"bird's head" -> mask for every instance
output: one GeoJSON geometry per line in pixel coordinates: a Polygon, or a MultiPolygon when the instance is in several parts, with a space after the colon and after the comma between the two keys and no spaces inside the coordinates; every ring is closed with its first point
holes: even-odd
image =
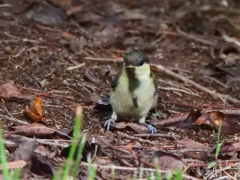
{"type": "Polygon", "coordinates": [[[150,70],[149,60],[147,56],[144,51],[140,50],[135,50],[125,54],[124,59],[124,66],[126,70],[130,72],[134,72],[138,75],[144,74],[148,71],[150,70]]]}

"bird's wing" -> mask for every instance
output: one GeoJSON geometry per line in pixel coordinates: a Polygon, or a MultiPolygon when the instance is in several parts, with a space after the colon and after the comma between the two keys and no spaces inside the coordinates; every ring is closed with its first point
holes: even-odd
{"type": "Polygon", "coordinates": [[[155,88],[155,95],[157,93],[157,89],[158,87],[156,79],[156,75],[155,74],[151,72],[151,76],[153,79],[154,84],[155,88]]]}
{"type": "Polygon", "coordinates": [[[122,70],[123,69],[122,67],[114,79],[112,80],[111,85],[111,90],[114,91],[119,82],[120,74],[121,76],[122,70]]]}

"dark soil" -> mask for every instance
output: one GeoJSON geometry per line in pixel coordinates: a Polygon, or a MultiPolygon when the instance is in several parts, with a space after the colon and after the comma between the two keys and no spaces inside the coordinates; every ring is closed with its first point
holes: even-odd
{"type": "MultiPolygon", "coordinates": [[[[42,96],[43,119],[45,124],[50,128],[66,133],[70,132],[73,128],[76,108],[79,104],[83,106],[83,115],[82,134],[86,133],[90,147],[93,137],[99,146],[98,151],[94,153],[94,147],[87,149],[85,153],[91,152],[94,157],[92,161],[97,164],[96,177],[100,179],[110,179],[111,165],[116,165],[115,179],[126,179],[134,176],[135,169],[139,170],[139,161],[133,157],[142,157],[150,161],[152,151],[160,150],[175,155],[186,163],[184,174],[186,179],[190,176],[200,179],[215,179],[220,177],[240,179],[236,169],[239,165],[239,151],[238,127],[229,126],[236,132],[232,134],[221,132],[220,142],[226,142],[230,143],[229,147],[233,147],[232,154],[226,153],[223,148],[217,160],[214,149],[217,143],[218,127],[205,124],[184,129],[173,126],[163,126],[157,127],[159,136],[140,137],[135,134],[145,134],[144,130],[140,132],[134,131],[132,125],[122,128],[116,127],[107,132],[103,127],[104,121],[110,117],[111,112],[100,112],[93,109],[100,98],[109,95],[110,83],[120,67],[123,54],[137,48],[141,48],[147,53],[157,78],[159,100],[157,104],[149,113],[148,121],[161,121],[182,112],[189,112],[197,108],[200,112],[212,111],[223,112],[229,121],[239,121],[238,103],[218,98],[218,95],[209,94],[165,72],[157,70],[155,66],[160,64],[175,73],[193,81],[207,89],[230,96],[236,100],[240,99],[239,42],[239,14],[240,2],[236,0],[193,1],[189,0],[141,1],[110,0],[72,1],[72,7],[68,6],[70,1],[53,0],[49,1],[28,1],[0,0],[0,84],[11,83],[19,89],[22,94],[42,96]],[[207,152],[212,155],[203,159],[190,156],[190,150],[193,154],[200,153],[188,147],[180,147],[178,142],[184,139],[190,139],[213,149],[205,151],[199,148],[201,152],[207,152]],[[74,13],[68,11],[73,7],[82,7],[78,12],[74,13]],[[218,164],[212,168],[207,168],[209,164],[214,161],[218,164]],[[227,116],[229,111],[234,111],[235,118],[227,116]],[[67,69],[83,63],[81,67],[73,69],[67,69]]],[[[21,179],[50,179],[52,175],[47,169],[41,173],[35,171],[31,162],[36,161],[36,157],[48,159],[40,161],[49,164],[50,171],[54,172],[65,163],[66,159],[61,156],[62,149],[70,145],[70,141],[65,141],[66,137],[54,134],[37,138],[38,146],[32,153],[34,157],[27,161],[29,165],[21,170],[21,179]],[[50,144],[55,141],[63,143],[50,144]],[[46,152],[45,156],[39,153],[46,152]]],[[[34,123],[23,113],[30,100],[9,100],[2,97],[0,105],[1,124],[4,135],[13,132],[12,125],[17,126],[23,122],[34,123]]],[[[15,150],[21,142],[30,141],[35,135],[29,135],[27,139],[24,134],[14,133],[4,139],[17,144],[12,148],[5,143],[9,160],[15,150]]],[[[87,165],[82,162],[79,169],[78,179],[85,179],[88,175],[87,165]]],[[[143,179],[150,170],[143,170],[143,179]]],[[[156,169],[145,164],[145,168],[156,169]]],[[[141,178],[138,170],[137,178],[141,178]]],[[[165,170],[171,168],[166,165],[165,170]]]]}

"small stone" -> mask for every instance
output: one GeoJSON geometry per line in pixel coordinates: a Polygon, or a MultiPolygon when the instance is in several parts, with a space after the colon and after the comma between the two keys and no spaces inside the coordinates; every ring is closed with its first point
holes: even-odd
{"type": "Polygon", "coordinates": [[[6,46],[5,49],[5,51],[9,51],[7,52],[11,51],[11,47],[10,46],[6,46]]]}

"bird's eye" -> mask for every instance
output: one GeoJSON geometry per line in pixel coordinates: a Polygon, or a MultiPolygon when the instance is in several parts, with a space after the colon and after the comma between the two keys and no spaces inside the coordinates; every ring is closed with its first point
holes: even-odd
{"type": "Polygon", "coordinates": [[[144,63],[144,60],[141,60],[139,64],[140,64],[141,67],[144,63]]]}

